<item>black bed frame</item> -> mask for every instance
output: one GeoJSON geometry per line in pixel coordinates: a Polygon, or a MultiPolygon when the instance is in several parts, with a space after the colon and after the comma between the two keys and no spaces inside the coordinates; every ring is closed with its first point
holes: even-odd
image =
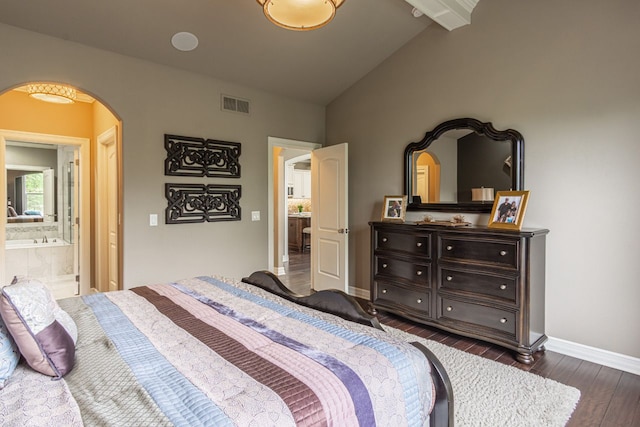
{"type": "MultiPolygon", "coordinates": [[[[259,287],[283,298],[301,305],[338,316],[344,319],[369,326],[377,329],[384,330],[376,317],[367,313],[353,297],[339,290],[324,290],[307,295],[300,295],[293,292],[282,283],[275,275],[268,271],[258,271],[242,279],[243,282],[259,287]]],[[[420,343],[414,342],[412,344],[424,354],[430,365],[436,393],[436,401],[430,417],[430,427],[453,427],[454,422],[453,413],[453,392],[450,380],[442,364],[433,353],[420,343]]]]}

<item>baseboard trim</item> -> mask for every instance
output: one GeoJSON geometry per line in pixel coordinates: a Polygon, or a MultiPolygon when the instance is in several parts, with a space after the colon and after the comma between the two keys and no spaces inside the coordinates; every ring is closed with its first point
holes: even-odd
{"type": "Polygon", "coordinates": [[[369,300],[370,296],[370,294],[369,290],[362,289],[354,286],[350,286],[349,289],[349,295],[353,296],[367,300],[369,300]]]}
{"type": "Polygon", "coordinates": [[[283,267],[274,267],[274,274],[278,276],[281,276],[286,274],[285,268],[283,267]]]}
{"type": "Polygon", "coordinates": [[[546,349],[552,351],[609,367],[637,375],[640,375],[640,358],[637,358],[577,343],[553,337],[549,337],[548,341],[545,344],[546,349]]]}

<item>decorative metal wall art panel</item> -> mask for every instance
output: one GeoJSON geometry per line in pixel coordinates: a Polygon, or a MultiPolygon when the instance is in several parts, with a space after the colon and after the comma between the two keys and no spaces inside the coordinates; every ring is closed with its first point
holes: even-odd
{"type": "Polygon", "coordinates": [[[241,195],[241,186],[237,185],[197,184],[167,184],[165,186],[165,193],[168,203],[166,210],[166,224],[192,223],[226,221],[241,221],[241,208],[239,202],[241,195]]]}
{"type": "Polygon", "coordinates": [[[187,137],[165,134],[165,148],[167,152],[167,157],[165,161],[165,175],[178,176],[205,177],[219,177],[240,178],[240,166],[239,159],[241,152],[241,144],[238,143],[199,138],[187,137]]]}

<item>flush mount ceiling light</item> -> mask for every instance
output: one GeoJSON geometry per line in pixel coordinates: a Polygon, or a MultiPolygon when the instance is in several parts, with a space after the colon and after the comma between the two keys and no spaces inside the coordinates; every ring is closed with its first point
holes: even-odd
{"type": "Polygon", "coordinates": [[[67,104],[74,103],[77,97],[77,93],[75,89],[67,86],[47,83],[35,83],[27,85],[27,91],[30,96],[37,99],[48,102],[62,104],[67,104]]]}
{"type": "Polygon", "coordinates": [[[270,21],[279,26],[287,29],[299,31],[304,31],[316,29],[322,27],[330,22],[334,18],[336,11],[344,2],[344,0],[256,0],[262,6],[265,15],[270,21]]]}

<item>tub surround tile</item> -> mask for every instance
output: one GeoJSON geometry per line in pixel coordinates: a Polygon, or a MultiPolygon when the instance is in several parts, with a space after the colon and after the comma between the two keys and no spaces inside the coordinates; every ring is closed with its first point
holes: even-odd
{"type": "MultiPolygon", "coordinates": [[[[4,279],[5,283],[9,283],[14,276],[28,276],[39,280],[46,284],[60,281],[63,277],[65,282],[67,277],[75,278],[74,269],[74,265],[75,245],[53,245],[49,246],[40,244],[42,246],[34,247],[14,248],[5,250],[6,259],[5,266],[6,266],[4,279]]],[[[23,237],[21,240],[32,240],[23,237]]]]}

